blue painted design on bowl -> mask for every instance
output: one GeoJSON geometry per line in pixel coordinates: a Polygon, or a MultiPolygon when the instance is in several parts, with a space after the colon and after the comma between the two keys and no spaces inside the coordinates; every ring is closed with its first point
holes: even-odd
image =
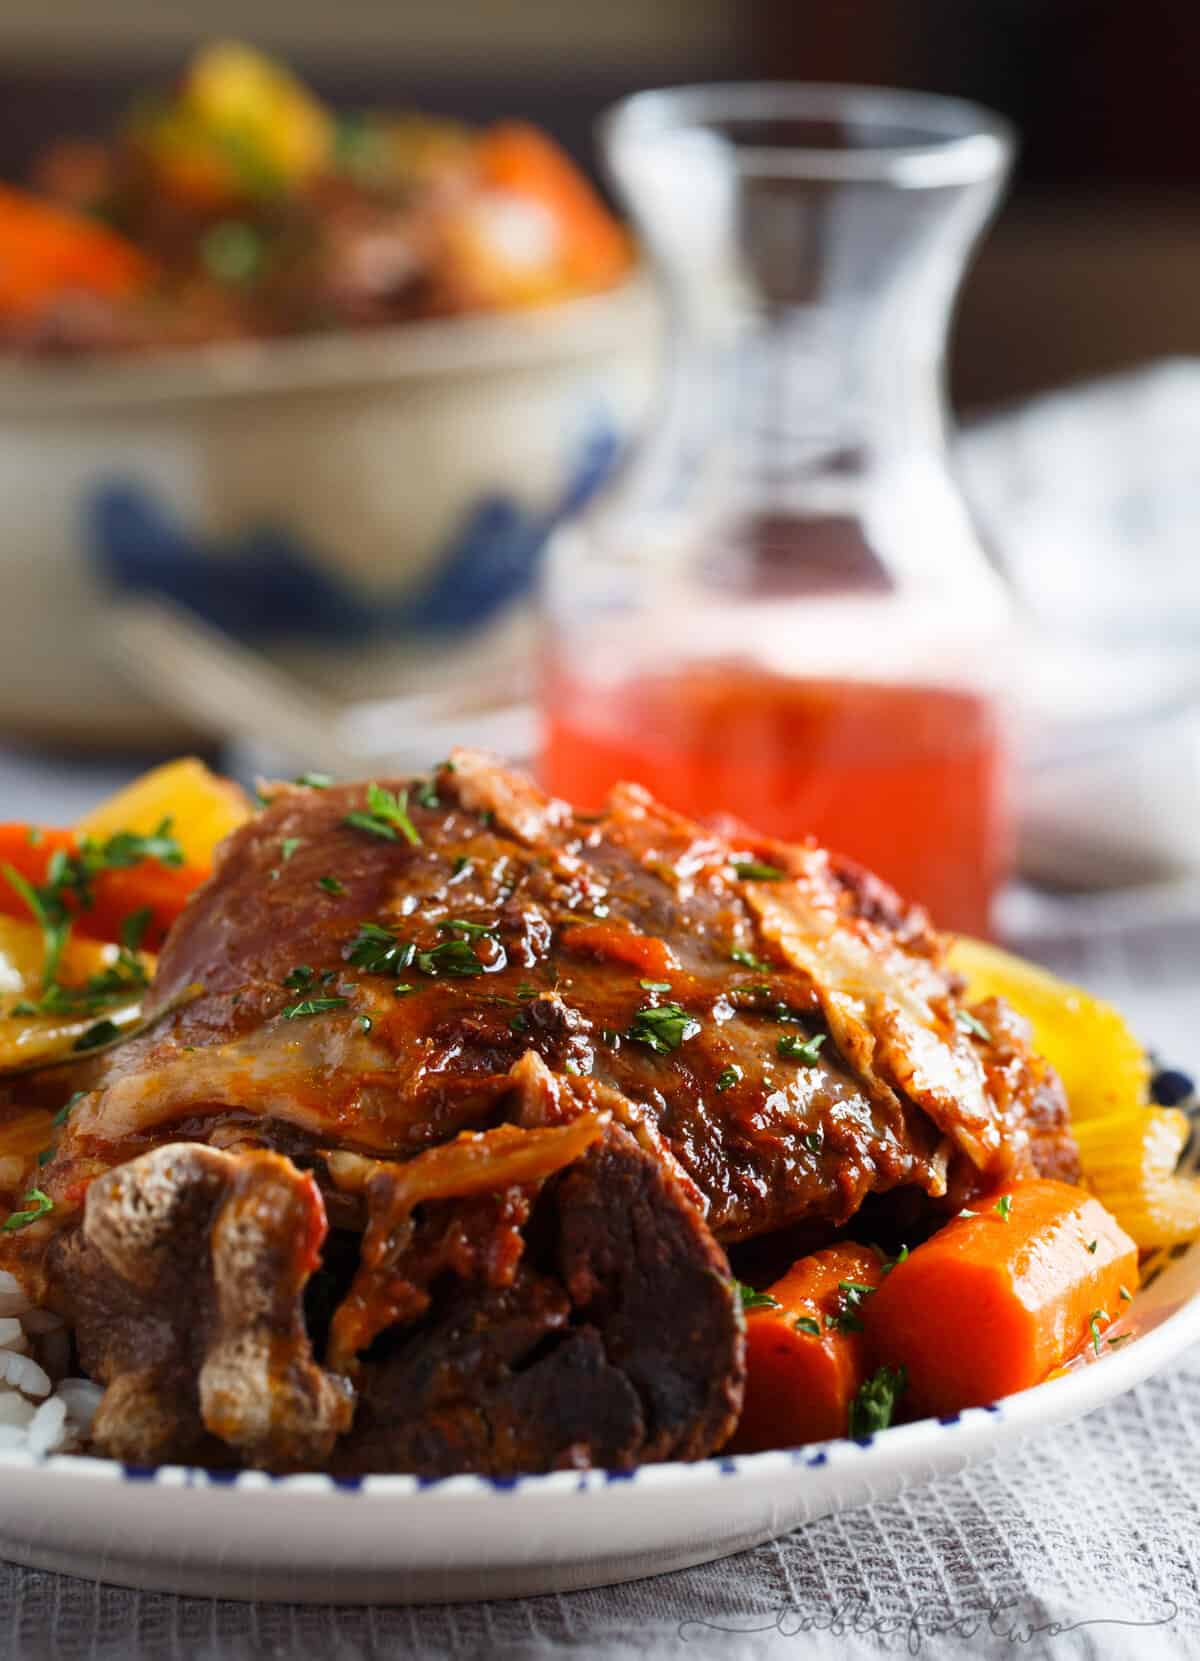
{"type": "Polygon", "coordinates": [[[297,638],[336,646],[413,634],[472,630],[484,624],[531,591],[546,540],[556,525],[583,505],[609,473],[617,452],[617,436],[608,422],[596,416],[568,473],[566,483],[548,511],[535,514],[500,493],[480,497],[469,509],[419,586],[366,595],[297,532],[282,525],[258,524],[220,538],[195,531],[149,486],[129,478],[112,477],[94,488],[85,506],[85,530],[91,561],[106,586],[119,594],[157,595],[173,601],[236,638],[258,643],[297,638]]]}

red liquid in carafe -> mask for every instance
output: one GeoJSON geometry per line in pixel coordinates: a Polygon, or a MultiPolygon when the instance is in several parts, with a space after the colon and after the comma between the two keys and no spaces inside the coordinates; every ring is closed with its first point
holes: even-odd
{"type": "Polygon", "coordinates": [[[598,688],[559,670],[548,679],[544,700],[540,777],[547,788],[585,808],[597,808],[617,780],[639,781],[670,806],[700,819],[723,810],[761,831],[792,841],[809,835],[875,870],[907,897],[926,904],[938,926],[978,934],[987,933],[991,901],[1006,872],[1010,852],[1002,736],[993,702],[977,693],[931,686],[793,678],[735,665],[711,664],[598,688]]]}

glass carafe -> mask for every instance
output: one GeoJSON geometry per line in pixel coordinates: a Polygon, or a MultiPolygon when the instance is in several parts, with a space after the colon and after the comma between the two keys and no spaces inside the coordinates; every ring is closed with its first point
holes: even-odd
{"type": "Polygon", "coordinates": [[[1009,849],[1002,701],[1011,623],[1008,591],[982,549],[949,464],[942,367],[953,301],[971,249],[996,201],[1011,157],[1011,134],[998,117],[956,100],[868,89],[744,84],[641,93],[614,109],[603,126],[606,157],[659,278],[668,316],[667,365],[656,422],[607,492],[554,539],[546,562],[540,770],[551,789],[592,806],[619,777],[640,780],[677,809],[704,817],[720,809],[774,836],[815,836],[878,870],[948,926],[983,932],[1009,849]]]}

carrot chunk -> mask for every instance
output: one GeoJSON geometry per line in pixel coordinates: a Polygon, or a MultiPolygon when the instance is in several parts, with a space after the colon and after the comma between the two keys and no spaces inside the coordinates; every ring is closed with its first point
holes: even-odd
{"type": "Polygon", "coordinates": [[[749,1308],[746,1319],[747,1380],[743,1412],[730,1446],[732,1451],[750,1452],[842,1436],[847,1433],[850,1405],[868,1373],[863,1323],[866,1308],[873,1300],[885,1268],[873,1249],[844,1243],[799,1259],[765,1294],[774,1304],[749,1308]]]}
{"type": "MultiPolygon", "coordinates": [[[[121,940],[122,925],[131,914],[147,907],[151,915],[141,943],[148,949],[156,950],[195,889],[208,878],[209,868],[192,865],[169,866],[150,858],[131,866],[100,871],[92,884],[91,905],[80,905],[72,894],[64,902],[73,915],[78,933],[92,939],[113,942],[121,940]]],[[[73,855],[80,843],[75,830],[31,828],[25,824],[0,824],[0,867],[9,866],[35,888],[46,882],[54,855],[73,855]]],[[[0,875],[0,913],[28,920],[31,914],[26,900],[13,883],[0,875]]]]}
{"type": "Polygon", "coordinates": [[[981,1197],[898,1265],[862,1310],[871,1365],[903,1366],[907,1375],[906,1411],[946,1415],[1036,1384],[1090,1342],[1100,1346],[1104,1330],[1122,1311],[1121,1289],[1135,1286],[1138,1270],[1137,1246],[1087,1190],[1050,1180],[1034,1180],[981,1197]]]}

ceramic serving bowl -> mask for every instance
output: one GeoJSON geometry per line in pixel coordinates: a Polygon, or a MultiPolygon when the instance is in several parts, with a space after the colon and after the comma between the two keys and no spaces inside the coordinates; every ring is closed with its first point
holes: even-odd
{"type": "Polygon", "coordinates": [[[446,645],[496,622],[527,594],[543,538],[602,479],[644,404],[654,367],[658,315],[646,280],[638,275],[610,292],[527,312],[416,323],[370,332],[177,350],[136,359],[0,364],[0,560],[6,604],[0,610],[0,731],[89,742],[170,742],[179,729],[109,669],[98,638],[97,610],[107,596],[162,595],[346,696],[399,690],[446,645]]]}

